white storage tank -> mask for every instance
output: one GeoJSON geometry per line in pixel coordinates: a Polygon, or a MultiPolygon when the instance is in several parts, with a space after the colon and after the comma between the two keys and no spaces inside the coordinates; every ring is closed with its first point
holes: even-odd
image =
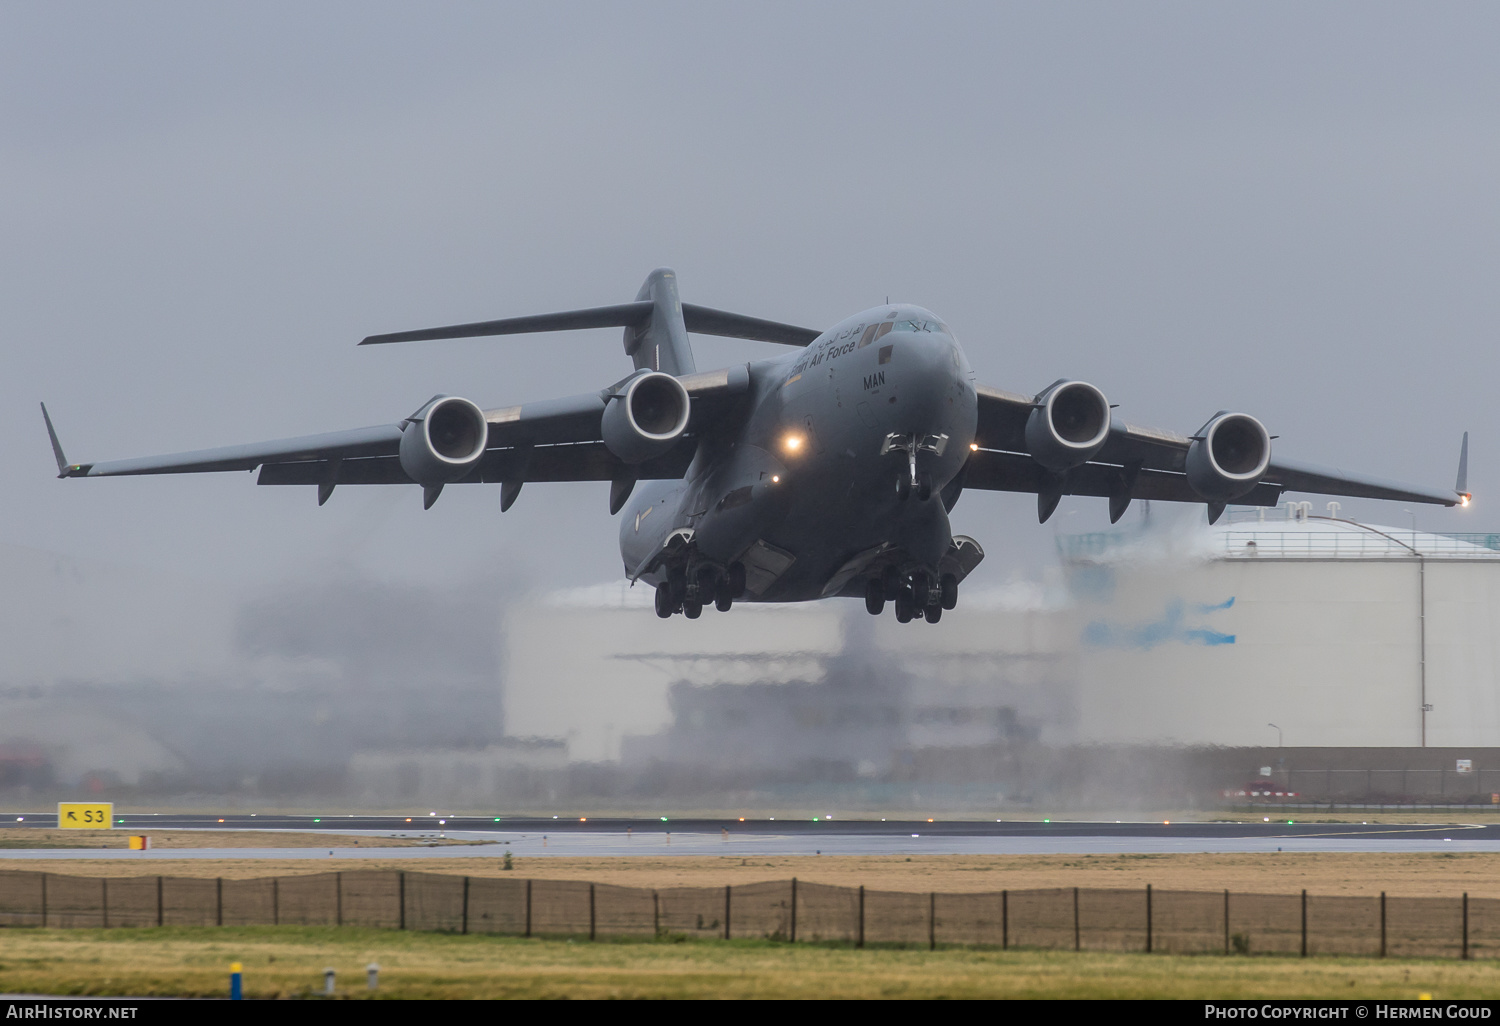
{"type": "Polygon", "coordinates": [[[1315,517],[1308,503],[1291,503],[1270,511],[1235,511],[1211,529],[1200,522],[1179,530],[1145,529],[1060,539],[1077,618],[1079,741],[1152,742],[1238,746],[1500,746],[1500,661],[1495,650],[1500,607],[1500,535],[1438,535],[1357,523],[1337,517],[1337,502],[1315,517]]]}

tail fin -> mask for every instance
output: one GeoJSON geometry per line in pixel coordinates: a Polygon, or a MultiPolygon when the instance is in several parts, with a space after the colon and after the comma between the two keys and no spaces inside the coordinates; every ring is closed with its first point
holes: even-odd
{"type": "Polygon", "coordinates": [[[625,352],[632,357],[635,368],[661,371],[677,376],[695,373],[696,368],[687,334],[675,273],[671,268],[659,268],[649,274],[637,295],[636,302],[651,302],[651,314],[639,324],[626,327],[624,334],[625,352]]]}

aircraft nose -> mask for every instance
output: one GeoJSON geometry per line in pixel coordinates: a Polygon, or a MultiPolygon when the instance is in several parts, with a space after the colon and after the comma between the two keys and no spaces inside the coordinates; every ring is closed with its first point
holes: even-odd
{"type": "Polygon", "coordinates": [[[962,387],[965,380],[956,344],[944,337],[914,340],[904,353],[896,353],[896,358],[908,364],[911,381],[921,383],[920,389],[910,396],[913,401],[923,406],[940,404],[951,394],[954,387],[962,387]]]}

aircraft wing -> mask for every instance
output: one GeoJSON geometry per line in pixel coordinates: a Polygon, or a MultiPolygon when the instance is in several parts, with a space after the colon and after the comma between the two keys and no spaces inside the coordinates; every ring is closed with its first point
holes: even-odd
{"type": "MultiPolygon", "coordinates": [[[[741,366],[681,377],[693,406],[684,440],[663,456],[627,466],[603,446],[601,416],[613,389],[484,411],[489,433],[486,451],[473,471],[456,482],[599,481],[681,478],[695,450],[694,435],[727,414],[749,389],[748,368],[741,366]]],[[[337,484],[414,484],[401,467],[398,448],[407,421],[352,430],[150,457],[88,463],[68,463],[44,405],[42,409],[61,477],[94,477],[254,470],[259,467],[259,484],[309,484],[328,489],[337,484]]]]}
{"type": "MultiPolygon", "coordinates": [[[[1192,502],[1206,501],[1191,488],[1185,474],[1187,451],[1194,440],[1184,435],[1114,421],[1104,444],[1093,459],[1060,475],[1052,474],[1029,456],[1024,427],[1038,400],[986,386],[978,386],[979,416],[975,450],[965,469],[964,488],[1041,493],[1061,487],[1063,494],[1109,497],[1120,503],[1121,512],[1129,498],[1192,502]]],[[[1234,500],[1235,504],[1275,506],[1286,491],[1428,503],[1454,507],[1467,499],[1466,464],[1467,441],[1465,437],[1457,490],[1436,490],[1273,457],[1259,483],[1250,493],[1234,500]]]]}

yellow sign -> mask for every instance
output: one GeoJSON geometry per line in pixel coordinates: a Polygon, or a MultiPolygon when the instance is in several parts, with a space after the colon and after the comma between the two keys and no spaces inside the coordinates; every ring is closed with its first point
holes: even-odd
{"type": "Polygon", "coordinates": [[[113,803],[58,803],[58,827],[64,829],[111,829],[113,825],[113,803]]]}

